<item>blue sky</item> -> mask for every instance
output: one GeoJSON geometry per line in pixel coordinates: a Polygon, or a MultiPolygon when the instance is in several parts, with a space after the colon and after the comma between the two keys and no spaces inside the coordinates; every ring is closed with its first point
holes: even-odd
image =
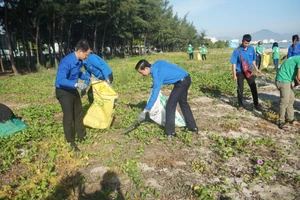
{"type": "Polygon", "coordinates": [[[176,12],[181,19],[188,13],[188,21],[192,22],[198,31],[205,29],[208,36],[217,37],[227,36],[236,37],[246,33],[253,33],[262,29],[268,29],[274,32],[282,34],[285,33],[299,33],[300,29],[300,0],[250,0],[246,1],[242,0],[169,0],[169,5],[173,6],[174,15],[176,12]]]}

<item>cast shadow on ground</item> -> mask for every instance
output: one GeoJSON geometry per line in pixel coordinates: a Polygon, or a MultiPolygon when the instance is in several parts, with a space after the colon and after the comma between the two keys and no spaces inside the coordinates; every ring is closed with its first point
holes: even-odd
{"type": "MultiPolygon", "coordinates": [[[[279,96],[274,95],[270,94],[260,93],[259,95],[259,99],[263,100],[264,101],[268,100],[268,102],[269,100],[271,105],[269,109],[270,110],[277,113],[279,108],[280,98],[279,96]]],[[[295,98],[294,107],[295,112],[296,110],[295,115],[295,117],[298,118],[300,117],[300,101],[296,99],[295,98]]]]}
{"type": "MultiPolygon", "coordinates": [[[[263,93],[259,93],[261,94],[258,94],[259,99],[263,100],[264,101],[269,100],[271,104],[269,108],[264,111],[260,113],[255,111],[252,106],[249,106],[249,104],[245,104],[244,108],[249,111],[253,113],[254,115],[272,123],[275,121],[271,121],[266,117],[265,113],[272,112],[278,113],[279,102],[280,100],[278,96],[263,93]]],[[[217,89],[213,89],[205,87],[200,87],[200,91],[206,96],[209,98],[214,98],[233,107],[237,107],[237,98],[235,97],[228,96],[221,93],[221,91],[217,89]]],[[[295,111],[300,111],[300,103],[299,101],[295,101],[294,105],[295,111]]],[[[295,112],[295,118],[300,118],[300,113],[295,112]]]]}
{"type": "Polygon", "coordinates": [[[137,108],[141,109],[141,111],[146,107],[147,103],[146,101],[140,101],[140,102],[136,104],[128,103],[130,104],[125,104],[125,105],[130,107],[131,108],[137,108]]]}
{"type": "Polygon", "coordinates": [[[227,104],[233,107],[237,107],[237,103],[236,98],[225,95],[223,95],[219,89],[214,89],[205,87],[201,87],[200,85],[200,90],[206,97],[211,98],[215,98],[221,101],[222,102],[227,104]]]}
{"type": "Polygon", "coordinates": [[[119,179],[115,173],[116,172],[108,171],[103,175],[100,185],[101,188],[102,189],[90,194],[85,193],[85,177],[79,172],[77,172],[73,175],[65,178],[61,180],[59,184],[55,186],[53,194],[45,200],[55,200],[68,199],[72,196],[76,196],[78,200],[109,200],[113,199],[118,200],[123,200],[125,199],[120,189],[121,185],[119,179]]]}

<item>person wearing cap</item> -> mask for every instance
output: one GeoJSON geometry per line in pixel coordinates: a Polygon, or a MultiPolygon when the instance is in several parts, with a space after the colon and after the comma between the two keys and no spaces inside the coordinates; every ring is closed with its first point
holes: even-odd
{"type": "MultiPolygon", "coordinates": [[[[88,58],[83,61],[84,67],[86,71],[86,74],[92,79],[89,80],[85,80],[84,84],[89,85],[90,81],[91,80],[103,80],[107,82],[107,83],[111,85],[113,81],[113,74],[111,69],[108,65],[102,58],[95,54],[91,53],[88,57],[88,58]]],[[[94,100],[92,88],[92,86],[91,86],[88,91],[88,99],[90,104],[92,104],[94,100]]],[[[85,95],[86,91],[87,90],[83,90],[82,89],[81,96],[85,95]]]]}
{"type": "Polygon", "coordinates": [[[263,53],[263,47],[261,46],[262,42],[260,41],[259,40],[258,45],[256,48],[256,65],[258,68],[259,70],[261,65],[261,60],[263,53]]]}
{"type": "Polygon", "coordinates": [[[280,55],[280,49],[277,42],[274,42],[272,46],[273,55],[272,56],[273,58],[274,68],[277,72],[278,68],[279,61],[280,55]]]}
{"type": "MultiPolygon", "coordinates": [[[[289,58],[293,56],[299,56],[300,54],[300,46],[299,37],[298,35],[294,35],[292,36],[292,40],[293,44],[288,48],[287,58],[289,58]]],[[[294,82],[294,89],[296,90],[300,90],[300,88],[299,84],[295,79],[294,82]]]]}
{"type": "Polygon", "coordinates": [[[299,126],[299,122],[295,121],[294,114],[294,110],[293,106],[295,97],[292,85],[293,79],[300,83],[300,56],[293,56],[283,62],[277,73],[276,78],[275,77],[276,82],[275,83],[277,88],[280,92],[280,96],[279,117],[279,122],[278,127],[282,129],[290,128],[289,127],[289,125],[295,125],[299,126]],[[285,122],[287,121],[288,123],[285,122]]]}
{"type": "Polygon", "coordinates": [[[83,124],[83,118],[84,114],[83,112],[81,99],[79,93],[77,89],[81,90],[85,90],[87,86],[85,83],[79,83],[78,78],[84,80],[88,80],[89,76],[81,71],[83,62],[88,56],[90,54],[91,50],[90,46],[87,40],[80,40],[77,44],[75,48],[75,52],[70,53],[61,60],[59,64],[56,76],[56,80],[55,84],[56,90],[56,96],[61,106],[63,113],[63,124],[64,134],[67,141],[75,151],[80,151],[75,142],[75,134],[73,130],[77,131],[77,134],[79,141],[83,141],[86,134],[86,130],[83,124]]]}
{"type": "Polygon", "coordinates": [[[151,95],[147,104],[144,109],[140,114],[138,120],[141,121],[145,120],[146,113],[150,111],[157,99],[161,88],[163,84],[168,84],[166,85],[174,84],[173,90],[172,90],[166,105],[166,116],[165,133],[169,140],[177,135],[175,131],[175,115],[177,103],[179,103],[180,107],[186,123],[186,127],[189,131],[198,133],[198,128],[196,124],[195,120],[189,105],[187,101],[188,90],[191,84],[191,79],[189,74],[184,70],[180,67],[176,65],[163,60],[159,60],[155,62],[151,65],[148,61],[143,59],[136,64],[135,68],[141,75],[146,76],[151,74],[153,83],[151,95]]]}
{"type": "Polygon", "coordinates": [[[193,48],[191,44],[189,44],[188,49],[189,58],[190,60],[194,59],[194,57],[193,48]]]}
{"type": "Polygon", "coordinates": [[[206,60],[206,55],[207,51],[205,46],[203,45],[201,49],[202,59],[202,60],[206,60]]]}
{"type": "Polygon", "coordinates": [[[261,105],[258,102],[258,94],[254,76],[252,75],[251,77],[247,78],[244,73],[242,69],[242,64],[241,57],[242,55],[243,60],[247,62],[250,66],[255,68],[256,72],[261,73],[261,72],[257,67],[255,62],[256,60],[256,56],[254,48],[250,45],[251,37],[251,35],[247,34],[245,34],[242,39],[242,43],[238,48],[233,51],[230,61],[232,64],[233,80],[238,83],[237,84],[238,109],[240,111],[244,110],[243,97],[244,84],[244,80],[245,78],[251,90],[253,100],[254,104],[254,108],[259,111],[263,110],[261,105]]]}

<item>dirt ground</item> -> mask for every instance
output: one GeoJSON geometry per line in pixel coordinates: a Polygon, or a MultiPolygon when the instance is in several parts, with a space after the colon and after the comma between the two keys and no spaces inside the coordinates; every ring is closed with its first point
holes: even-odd
{"type": "MultiPolygon", "coordinates": [[[[288,150],[294,148],[296,138],[299,133],[292,133],[278,129],[277,125],[263,117],[261,112],[253,110],[252,98],[247,97],[245,102],[246,110],[240,113],[233,105],[237,98],[223,95],[212,98],[207,93],[206,96],[191,99],[190,103],[200,131],[199,134],[192,135],[190,144],[185,145],[180,142],[167,144],[158,140],[151,140],[151,145],[144,145],[144,150],[142,156],[136,164],[141,178],[145,181],[141,183],[145,187],[149,186],[159,192],[159,197],[145,198],[143,199],[197,199],[193,191],[194,187],[223,184],[225,175],[227,188],[236,188],[224,194],[219,193],[217,199],[248,199],[283,200],[300,199],[300,190],[290,184],[282,184],[278,181],[259,181],[252,183],[245,181],[245,175],[251,173],[253,164],[248,162],[251,159],[238,155],[231,157],[226,162],[221,162],[211,146],[209,135],[213,134],[230,138],[245,138],[256,139],[268,137],[276,141],[277,147],[288,150]],[[193,171],[190,165],[197,161],[205,163],[206,169],[201,173],[193,171]],[[225,166],[231,173],[221,171],[225,166]]],[[[122,173],[122,167],[116,169],[109,166],[106,161],[110,159],[107,152],[115,151],[117,147],[112,143],[102,144],[95,143],[81,147],[83,152],[97,152],[98,154],[89,160],[87,167],[81,168],[61,181],[71,180],[74,191],[73,195],[68,195],[68,199],[96,199],[98,191],[114,190],[106,199],[124,199],[127,193],[136,193],[132,179],[122,173]]],[[[272,104],[269,112],[277,112],[279,97],[279,92],[271,81],[265,86],[258,88],[260,102],[272,104]]],[[[299,149],[292,154],[286,154],[286,162],[281,166],[281,170],[290,173],[300,173],[300,154],[299,149]]],[[[127,146],[136,146],[135,140],[128,140],[128,137],[118,133],[106,134],[101,133],[102,140],[111,139],[127,146]]],[[[295,100],[295,115],[299,120],[300,112],[300,99],[295,100]]],[[[120,152],[119,157],[132,157],[133,151],[120,152]]],[[[11,103],[7,106],[15,108],[25,107],[25,105],[11,103]]],[[[266,152],[260,152],[262,156],[269,157],[271,153],[267,149],[266,152]]],[[[253,146],[248,148],[253,151],[260,150],[253,146]]],[[[56,116],[60,121],[62,116],[56,116]]]]}
{"type": "MultiPolygon", "coordinates": [[[[239,190],[233,190],[223,195],[219,195],[216,199],[248,199],[283,200],[300,199],[300,189],[288,184],[282,184],[278,181],[246,183],[244,175],[251,172],[253,164],[249,163],[249,159],[239,155],[229,158],[222,166],[218,166],[219,161],[215,153],[209,146],[210,145],[208,135],[213,134],[230,138],[246,138],[255,139],[267,137],[274,139],[278,148],[290,149],[294,147],[296,137],[299,133],[291,133],[278,129],[276,124],[261,117],[261,112],[254,111],[252,107],[252,99],[248,98],[245,103],[247,109],[243,112],[238,112],[232,102],[236,101],[236,97],[220,96],[215,98],[203,97],[196,98],[191,100],[191,106],[201,133],[192,135],[192,145],[183,146],[176,144],[169,146],[164,143],[155,140],[151,145],[145,146],[143,154],[137,165],[144,180],[144,186],[150,186],[161,193],[159,197],[150,199],[197,199],[192,191],[196,186],[207,185],[217,185],[225,180],[219,167],[226,167],[232,172],[226,175],[226,180],[229,187],[239,188],[239,190]],[[207,164],[207,168],[202,174],[191,170],[191,164],[196,161],[200,161],[207,164]],[[224,125],[224,121],[227,117],[231,122],[235,121],[236,125],[232,124],[228,127],[224,125]],[[202,146],[197,145],[200,141],[202,146]]],[[[79,171],[85,178],[86,182],[84,186],[85,194],[93,194],[107,186],[115,189],[116,195],[107,199],[122,199],[126,192],[137,192],[132,189],[132,181],[127,178],[119,171],[105,166],[98,161],[94,160],[87,168],[83,168],[79,171]],[[108,173],[108,178],[104,180],[108,173]]],[[[259,98],[261,102],[271,101],[276,105],[279,101],[279,93],[273,83],[268,83],[266,86],[258,88],[259,92],[259,98]]],[[[298,149],[294,154],[287,155],[285,164],[281,165],[281,170],[291,173],[295,172],[300,173],[300,153],[298,149]]],[[[299,117],[300,111],[300,102],[298,98],[295,102],[295,112],[297,117],[299,117]]],[[[108,138],[117,137],[121,144],[127,138],[114,134],[112,135],[102,136],[108,138]]],[[[114,149],[114,145],[108,145],[97,150],[104,148],[110,151],[114,149]]],[[[260,152],[262,156],[268,157],[270,153],[267,149],[266,152],[260,152]]],[[[126,157],[131,152],[123,152],[121,157],[126,157]]],[[[250,147],[254,152],[256,147],[250,147]]],[[[128,145],[135,145],[133,141],[128,145]]],[[[95,147],[89,147],[90,150],[95,147]]],[[[278,112],[274,110],[270,112],[278,112]]],[[[85,197],[93,197],[88,195],[85,197]]]]}

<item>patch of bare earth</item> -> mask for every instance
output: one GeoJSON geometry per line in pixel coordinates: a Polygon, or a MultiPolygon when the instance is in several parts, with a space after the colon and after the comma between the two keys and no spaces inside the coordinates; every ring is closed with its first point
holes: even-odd
{"type": "MultiPolygon", "coordinates": [[[[297,134],[293,133],[285,132],[277,128],[275,123],[264,118],[261,112],[253,110],[252,99],[245,101],[246,109],[244,112],[240,112],[232,105],[232,101],[236,101],[236,97],[219,96],[219,98],[214,98],[202,97],[191,99],[190,104],[198,124],[200,131],[200,135],[192,134],[192,141],[190,145],[185,145],[180,141],[167,145],[163,142],[154,139],[150,145],[144,145],[144,151],[142,156],[138,161],[137,166],[143,180],[143,186],[150,186],[160,192],[160,197],[156,199],[197,199],[193,191],[193,186],[210,186],[222,184],[225,178],[229,188],[236,188],[224,196],[239,199],[275,199],[282,200],[295,199],[300,196],[299,189],[291,184],[281,182],[275,178],[268,182],[257,179],[258,181],[254,183],[245,181],[245,174],[253,174],[253,164],[250,157],[246,157],[242,154],[238,154],[223,162],[211,146],[209,135],[213,134],[230,138],[238,138],[259,139],[267,137],[272,139],[276,142],[277,148],[285,149],[287,153],[285,157],[286,162],[280,166],[282,171],[289,173],[300,173],[300,154],[299,150],[295,150],[292,154],[288,154],[294,146],[297,134]],[[192,164],[198,161],[205,164],[206,168],[202,173],[195,172],[192,168],[192,164]],[[224,167],[230,171],[225,172],[224,167]],[[202,145],[197,144],[202,141],[202,145]]],[[[106,185],[111,187],[115,192],[123,197],[126,192],[135,193],[132,180],[121,172],[121,166],[114,168],[107,167],[103,162],[108,159],[109,153],[115,150],[116,146],[112,143],[103,145],[95,144],[83,150],[90,151],[99,152],[99,160],[93,159],[88,167],[79,170],[87,178],[84,186],[86,195],[90,194],[94,194],[106,185]]],[[[279,101],[279,93],[272,84],[259,88],[259,95],[260,101],[264,101],[268,100],[275,103],[279,101]]],[[[245,149],[258,153],[266,159],[271,158],[278,154],[269,149],[261,150],[260,147],[250,146],[245,149]]],[[[125,142],[126,138],[118,133],[108,135],[104,133],[103,138],[114,139],[121,143],[125,142]]],[[[132,157],[133,151],[120,152],[120,158],[132,157]]],[[[296,116],[300,109],[300,102],[296,99],[295,106],[296,116]]],[[[134,141],[126,142],[126,146],[136,145],[134,141]]]]}
{"type": "MultiPolygon", "coordinates": [[[[246,138],[251,139],[272,138],[276,143],[277,148],[284,149],[286,162],[278,167],[287,174],[300,173],[300,150],[294,150],[297,134],[280,130],[275,123],[264,118],[261,112],[253,110],[252,99],[245,101],[246,110],[242,112],[237,111],[232,102],[236,101],[235,97],[221,95],[217,98],[202,97],[191,99],[190,104],[200,130],[200,134],[193,134],[190,144],[185,144],[179,139],[167,145],[165,142],[152,138],[150,144],[144,144],[144,150],[140,159],[137,159],[137,169],[143,182],[141,186],[149,186],[159,191],[160,195],[157,199],[197,199],[193,190],[194,186],[211,186],[224,185],[224,177],[228,188],[235,188],[224,195],[236,199],[253,199],[282,200],[297,199],[300,195],[299,188],[287,182],[283,183],[278,179],[273,177],[269,182],[258,179],[254,182],[247,182],[244,176],[253,174],[253,164],[249,154],[238,154],[224,161],[219,156],[211,145],[210,135],[223,136],[229,138],[246,138]],[[192,167],[193,163],[200,161],[206,168],[201,172],[195,172],[192,167]]],[[[122,131],[108,134],[104,131],[99,133],[100,139],[94,137],[92,144],[79,145],[83,152],[87,152],[93,155],[89,160],[87,166],[81,168],[64,179],[74,184],[70,186],[75,192],[68,199],[76,199],[82,197],[81,199],[91,199],[102,195],[109,190],[113,192],[105,199],[123,199],[126,193],[133,194],[139,194],[135,187],[132,179],[122,172],[124,160],[128,158],[133,158],[139,142],[132,140],[121,134],[122,131]],[[111,167],[109,161],[115,163],[111,167]],[[119,161],[119,166],[115,162],[119,161]]],[[[279,102],[279,93],[273,84],[258,88],[260,101],[279,102]]],[[[249,146],[246,150],[258,153],[266,159],[271,158],[277,155],[272,149],[249,146]]],[[[300,100],[295,101],[295,114],[299,116],[300,106],[300,100]]],[[[56,114],[55,119],[62,121],[62,114],[56,114]]],[[[115,123],[119,124],[121,118],[117,118],[115,123]]],[[[217,198],[221,199],[220,193],[217,198]]]]}

